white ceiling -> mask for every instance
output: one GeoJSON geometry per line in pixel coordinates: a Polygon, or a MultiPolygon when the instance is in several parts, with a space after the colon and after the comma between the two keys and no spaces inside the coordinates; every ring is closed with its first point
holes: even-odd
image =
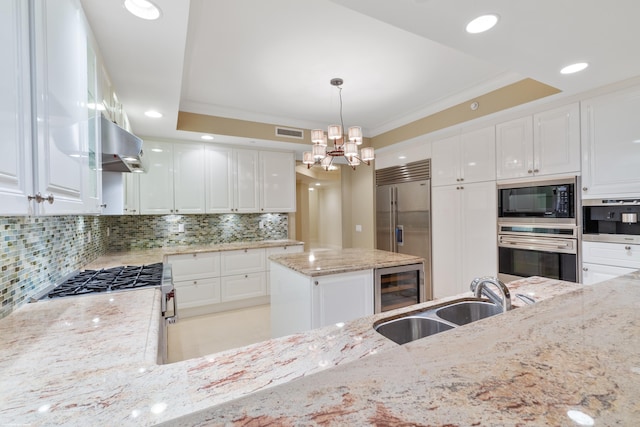
{"type": "MultiPolygon", "coordinates": [[[[332,77],[343,77],[344,125],[362,125],[366,136],[371,137],[528,76],[558,88],[568,95],[640,75],[640,57],[638,53],[640,1],[636,0],[528,0],[155,0],[163,13],[158,21],[145,21],[131,16],[122,5],[122,0],[81,0],[102,52],[111,78],[136,134],[152,137],[198,139],[200,134],[175,130],[178,110],[304,128],[325,127],[339,119],[338,90],[328,83],[332,77]],[[496,27],[485,34],[469,35],[463,30],[467,22],[483,13],[497,13],[501,19],[496,27]],[[560,75],[559,69],[577,60],[591,63],[589,69],[572,76],[560,75]],[[142,113],[151,108],[164,113],[163,119],[149,119],[142,113]]],[[[216,135],[216,142],[247,142],[237,138],[216,135]]],[[[256,141],[260,146],[279,146],[272,142],[256,141]]]]}

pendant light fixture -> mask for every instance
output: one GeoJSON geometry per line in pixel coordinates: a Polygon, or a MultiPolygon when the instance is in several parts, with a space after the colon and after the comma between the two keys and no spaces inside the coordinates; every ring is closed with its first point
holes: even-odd
{"type": "Polygon", "coordinates": [[[359,150],[358,147],[363,141],[362,128],[357,126],[350,127],[346,135],[343,134],[344,127],[342,113],[343,106],[341,93],[342,89],[343,79],[339,78],[333,78],[330,82],[331,85],[338,88],[339,92],[340,106],[340,124],[333,124],[328,126],[328,130],[326,134],[322,129],[315,129],[311,131],[312,151],[303,153],[303,162],[309,168],[317,164],[322,166],[325,170],[329,170],[332,166],[334,158],[339,157],[344,157],[347,164],[354,169],[362,163],[369,165],[375,156],[373,147],[365,147],[359,150]],[[332,147],[330,147],[328,141],[331,141],[332,147]]]}

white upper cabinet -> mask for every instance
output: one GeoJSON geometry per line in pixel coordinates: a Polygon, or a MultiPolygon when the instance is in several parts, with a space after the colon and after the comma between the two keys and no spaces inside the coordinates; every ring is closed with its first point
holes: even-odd
{"type": "Polygon", "coordinates": [[[210,213],[289,212],[295,211],[295,161],[293,153],[260,151],[240,149],[234,149],[222,146],[208,145],[206,149],[206,211],[210,213]]]}
{"type": "Polygon", "coordinates": [[[146,173],[140,175],[140,210],[142,214],[169,214],[173,213],[174,206],[173,199],[174,190],[173,169],[173,144],[164,142],[144,141],[145,156],[147,156],[149,166],[146,173]]]}
{"type": "Polygon", "coordinates": [[[37,214],[52,214],[85,213],[98,210],[86,206],[90,184],[87,180],[89,173],[89,130],[87,66],[87,34],[80,2],[71,0],[52,2],[41,0],[35,2],[35,77],[37,134],[35,190],[49,200],[37,203],[37,214]]]}
{"type": "Polygon", "coordinates": [[[260,169],[261,177],[260,181],[261,187],[260,212],[293,212],[296,210],[295,191],[295,159],[293,153],[270,152],[262,151],[259,156],[260,160],[260,169]]]}
{"type": "Polygon", "coordinates": [[[495,128],[489,127],[432,142],[432,185],[436,186],[487,181],[495,180],[495,128]]]}
{"type": "Polygon", "coordinates": [[[144,141],[145,154],[149,159],[149,167],[147,173],[140,175],[140,210],[142,214],[185,214],[204,213],[205,176],[204,171],[204,145],[197,143],[173,143],[150,141],[144,141]]]}
{"type": "Polygon", "coordinates": [[[197,214],[205,212],[205,168],[204,145],[197,143],[175,143],[173,147],[174,181],[174,212],[184,214],[197,214]]]}
{"type": "Polygon", "coordinates": [[[579,105],[576,103],[496,125],[497,179],[500,180],[540,176],[568,174],[578,174],[580,170],[580,126],[579,105]]]}
{"type": "Polygon", "coordinates": [[[21,0],[5,0],[0,3],[0,41],[3,51],[3,59],[0,63],[0,86],[2,95],[0,97],[0,145],[2,152],[0,159],[0,214],[10,215],[31,214],[30,208],[34,205],[28,202],[28,196],[33,190],[31,141],[30,95],[28,4],[21,0]]]}
{"type": "Polygon", "coordinates": [[[259,212],[259,152],[251,150],[238,149],[234,151],[235,179],[234,204],[234,212],[259,212]]]}
{"type": "Polygon", "coordinates": [[[637,87],[582,101],[582,198],[617,197],[640,197],[640,88],[637,87]]]}
{"type": "Polygon", "coordinates": [[[234,197],[235,187],[234,178],[235,172],[233,149],[228,147],[212,145],[206,145],[205,150],[205,200],[206,212],[211,213],[224,213],[233,212],[234,206],[234,197]]]}

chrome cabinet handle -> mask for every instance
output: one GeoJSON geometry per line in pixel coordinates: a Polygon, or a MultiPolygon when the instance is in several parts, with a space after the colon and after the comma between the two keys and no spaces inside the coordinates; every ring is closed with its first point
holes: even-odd
{"type": "Polygon", "coordinates": [[[54,200],[54,198],[53,194],[50,194],[45,197],[39,192],[35,195],[28,195],[27,197],[29,201],[35,200],[37,203],[41,203],[45,201],[49,202],[49,204],[53,204],[54,200]]]}

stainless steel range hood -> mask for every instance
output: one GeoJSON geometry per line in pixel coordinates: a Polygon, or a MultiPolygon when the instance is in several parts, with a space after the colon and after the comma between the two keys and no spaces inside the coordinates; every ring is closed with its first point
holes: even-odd
{"type": "Polygon", "coordinates": [[[101,133],[102,155],[102,170],[113,172],[146,172],[146,167],[143,157],[142,140],[101,115],[101,133]]]}

